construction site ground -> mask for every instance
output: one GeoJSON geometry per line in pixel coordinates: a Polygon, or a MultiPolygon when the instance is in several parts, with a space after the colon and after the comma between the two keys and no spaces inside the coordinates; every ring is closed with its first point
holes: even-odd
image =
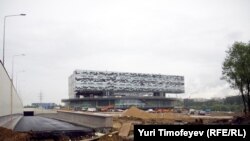
{"type": "Polygon", "coordinates": [[[28,141],[34,139],[38,140],[51,141],[55,140],[56,141],[81,140],[84,141],[133,141],[133,129],[135,124],[140,124],[147,125],[151,124],[158,125],[204,125],[219,124],[226,125],[241,124],[245,124],[250,125],[250,116],[245,116],[238,113],[216,112],[211,113],[204,115],[190,115],[185,112],[177,113],[172,111],[157,113],[152,113],[141,110],[135,107],[130,107],[132,108],[126,110],[122,112],[103,112],[100,114],[107,114],[113,116],[113,128],[107,133],[100,133],[96,132],[90,136],[86,136],[84,137],[80,135],[76,134],[65,134],[49,135],[35,134],[31,132],[22,133],[18,132],[14,132],[8,129],[0,128],[0,141],[28,141]],[[42,135],[42,138],[37,137],[42,135]]]}
{"type": "Polygon", "coordinates": [[[208,114],[204,115],[190,115],[185,112],[178,113],[171,111],[159,113],[150,113],[139,109],[135,107],[131,107],[131,108],[123,112],[117,113],[108,113],[106,114],[113,115],[113,131],[117,131],[117,134],[112,136],[106,135],[99,140],[103,141],[121,141],[123,140],[128,141],[133,140],[133,125],[137,124],[150,125],[148,124],[159,125],[213,125],[220,124],[224,125],[241,124],[245,124],[249,125],[250,123],[250,116],[245,116],[241,114],[237,113],[223,112],[212,112],[208,114]]]}

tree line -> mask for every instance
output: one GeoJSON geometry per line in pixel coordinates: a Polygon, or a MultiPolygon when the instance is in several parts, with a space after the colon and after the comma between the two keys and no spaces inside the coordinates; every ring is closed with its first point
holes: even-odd
{"type": "Polygon", "coordinates": [[[228,111],[237,112],[241,112],[243,111],[243,107],[242,103],[241,96],[231,96],[221,99],[211,99],[202,101],[198,101],[194,99],[184,99],[183,102],[183,106],[186,108],[192,109],[203,110],[208,111],[206,110],[217,111],[228,111]]]}

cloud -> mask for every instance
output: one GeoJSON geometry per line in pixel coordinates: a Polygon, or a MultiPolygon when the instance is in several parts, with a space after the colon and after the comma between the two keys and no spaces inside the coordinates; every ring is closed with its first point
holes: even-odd
{"type": "MultiPolygon", "coordinates": [[[[183,96],[200,97],[210,98],[216,96],[225,96],[237,93],[229,88],[225,81],[220,80],[221,74],[221,66],[225,56],[225,50],[236,41],[240,41],[247,42],[250,37],[250,10],[248,6],[250,2],[246,0],[237,1],[231,0],[215,1],[217,0],[193,1],[178,0],[176,1],[131,0],[125,1],[110,0],[106,1],[97,0],[85,1],[77,0],[73,1],[63,0],[39,0],[35,1],[29,0],[20,1],[16,0],[13,1],[3,0],[0,3],[0,17],[10,14],[26,13],[28,15],[24,17],[8,18],[6,29],[6,66],[8,71],[11,72],[11,59],[14,54],[25,53],[26,57],[18,58],[15,62],[15,71],[26,69],[26,73],[20,74],[21,93],[25,104],[39,101],[39,94],[41,90],[44,96],[43,100],[47,102],[54,102],[59,103],[62,98],[68,98],[68,78],[75,69],[103,70],[129,72],[156,73],[175,75],[184,75],[186,92],[183,96]]],[[[0,21],[0,27],[4,26],[0,21]]],[[[0,35],[0,41],[2,41],[2,35],[0,35]]]]}

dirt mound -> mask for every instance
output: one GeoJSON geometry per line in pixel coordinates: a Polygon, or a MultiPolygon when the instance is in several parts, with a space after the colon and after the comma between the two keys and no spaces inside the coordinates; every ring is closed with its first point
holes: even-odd
{"type": "Polygon", "coordinates": [[[23,133],[14,132],[14,131],[4,128],[0,127],[0,141],[25,141],[29,140],[30,137],[29,134],[23,133]]]}
{"type": "Polygon", "coordinates": [[[97,140],[100,141],[133,141],[134,140],[132,136],[127,137],[123,137],[119,136],[117,131],[116,131],[114,132],[113,132],[109,134],[107,134],[103,136],[99,139],[97,140]]]}
{"type": "Polygon", "coordinates": [[[232,119],[231,123],[232,121],[232,124],[241,125],[249,125],[250,123],[250,114],[241,116],[236,116],[232,119]]]}
{"type": "Polygon", "coordinates": [[[125,117],[134,117],[144,119],[154,118],[154,115],[150,113],[144,112],[146,111],[141,110],[136,107],[132,107],[123,112],[122,116],[125,117]]]}

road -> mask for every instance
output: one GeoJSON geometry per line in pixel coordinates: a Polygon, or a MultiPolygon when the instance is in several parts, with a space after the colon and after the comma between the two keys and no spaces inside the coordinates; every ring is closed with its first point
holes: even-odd
{"type": "Polygon", "coordinates": [[[14,130],[17,131],[23,132],[32,131],[36,132],[51,131],[55,132],[56,131],[77,131],[86,132],[90,132],[93,130],[90,128],[79,126],[78,126],[65,122],[52,119],[36,116],[24,116],[18,123],[16,126],[14,130]]]}

